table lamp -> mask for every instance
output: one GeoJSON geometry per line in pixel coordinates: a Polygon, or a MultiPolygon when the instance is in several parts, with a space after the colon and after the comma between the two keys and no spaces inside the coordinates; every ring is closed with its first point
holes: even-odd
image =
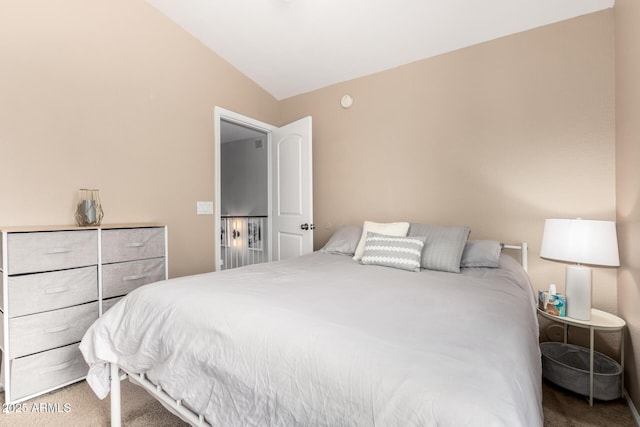
{"type": "Polygon", "coordinates": [[[540,256],[546,259],[576,264],[567,265],[566,272],[565,292],[567,301],[567,316],[579,320],[591,320],[592,285],[592,272],[590,267],[582,264],[615,267],[619,266],[619,259],[615,221],[584,220],[580,219],[546,219],[545,223],[540,256]]]}

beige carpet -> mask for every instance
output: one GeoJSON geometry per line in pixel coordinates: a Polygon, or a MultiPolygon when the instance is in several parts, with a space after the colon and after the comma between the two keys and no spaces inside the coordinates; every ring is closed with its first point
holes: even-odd
{"type": "Polygon", "coordinates": [[[543,405],[545,420],[544,427],[637,427],[625,398],[607,402],[594,400],[593,408],[589,406],[587,398],[565,390],[545,381],[543,385],[543,405]]]}
{"type": "MultiPolygon", "coordinates": [[[[59,426],[72,427],[109,426],[109,398],[102,401],[97,399],[86,383],[82,382],[23,403],[17,409],[23,409],[27,412],[0,414],[0,426],[22,427],[41,426],[54,427],[59,426]]],[[[545,427],[637,427],[624,399],[611,402],[596,402],[591,409],[585,398],[565,391],[559,387],[544,383],[543,388],[543,402],[545,417],[545,427]]],[[[170,413],[142,389],[126,381],[122,382],[123,425],[129,427],[145,427],[149,426],[160,427],[187,426],[182,421],[170,413]]],[[[0,392],[0,398],[3,402],[4,395],[0,392]]]]}

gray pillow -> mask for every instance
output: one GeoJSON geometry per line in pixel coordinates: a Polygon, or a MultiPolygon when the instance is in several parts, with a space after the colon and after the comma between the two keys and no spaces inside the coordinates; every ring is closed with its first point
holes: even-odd
{"type": "Polygon", "coordinates": [[[411,271],[419,271],[422,251],[424,247],[425,237],[411,237],[391,236],[370,232],[366,235],[363,255],[360,261],[362,264],[386,266],[411,271]]]}
{"type": "Polygon", "coordinates": [[[468,240],[464,249],[461,260],[461,267],[465,268],[472,267],[488,267],[495,268],[499,267],[499,260],[503,245],[500,242],[491,240],[468,240]]]}
{"type": "Polygon", "coordinates": [[[438,226],[415,223],[411,223],[408,236],[425,236],[426,240],[421,260],[421,267],[427,269],[459,273],[462,254],[470,232],[470,228],[466,226],[450,227],[438,226]]]}
{"type": "Polygon", "coordinates": [[[346,255],[353,256],[362,234],[362,227],[350,225],[341,225],[336,231],[325,245],[320,251],[326,253],[346,255]]]}

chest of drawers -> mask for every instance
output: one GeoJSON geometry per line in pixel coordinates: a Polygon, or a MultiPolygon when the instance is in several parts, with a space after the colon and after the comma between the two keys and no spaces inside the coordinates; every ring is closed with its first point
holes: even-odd
{"type": "Polygon", "coordinates": [[[78,348],[79,343],[87,329],[98,317],[126,294],[139,286],[167,278],[167,231],[165,226],[156,224],[105,225],[98,228],[61,227],[11,227],[0,230],[0,264],[2,275],[0,298],[0,343],[2,354],[0,378],[5,390],[5,403],[15,403],[83,379],[88,369],[78,348]]]}

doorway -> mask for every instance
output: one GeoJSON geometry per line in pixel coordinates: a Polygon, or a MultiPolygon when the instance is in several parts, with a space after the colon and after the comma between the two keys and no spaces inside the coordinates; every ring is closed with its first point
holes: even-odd
{"type": "Polygon", "coordinates": [[[221,270],[270,261],[270,246],[268,242],[270,234],[269,208],[268,167],[268,135],[266,131],[221,118],[220,123],[220,244],[219,260],[221,270]]]}
{"type": "MultiPolygon", "coordinates": [[[[216,106],[214,110],[215,138],[215,157],[214,161],[215,193],[216,271],[225,268],[221,254],[232,244],[254,250],[254,255],[262,255],[263,261],[280,260],[310,253],[313,249],[312,156],[312,120],[309,116],[280,127],[274,126],[216,106]],[[267,213],[261,224],[246,214],[246,222],[240,220],[243,215],[226,211],[223,218],[222,199],[222,128],[227,127],[235,131],[248,132],[247,143],[252,150],[265,149],[267,160],[266,193],[267,197],[267,213]]],[[[226,195],[232,194],[233,190],[226,189],[226,195]]]]}

